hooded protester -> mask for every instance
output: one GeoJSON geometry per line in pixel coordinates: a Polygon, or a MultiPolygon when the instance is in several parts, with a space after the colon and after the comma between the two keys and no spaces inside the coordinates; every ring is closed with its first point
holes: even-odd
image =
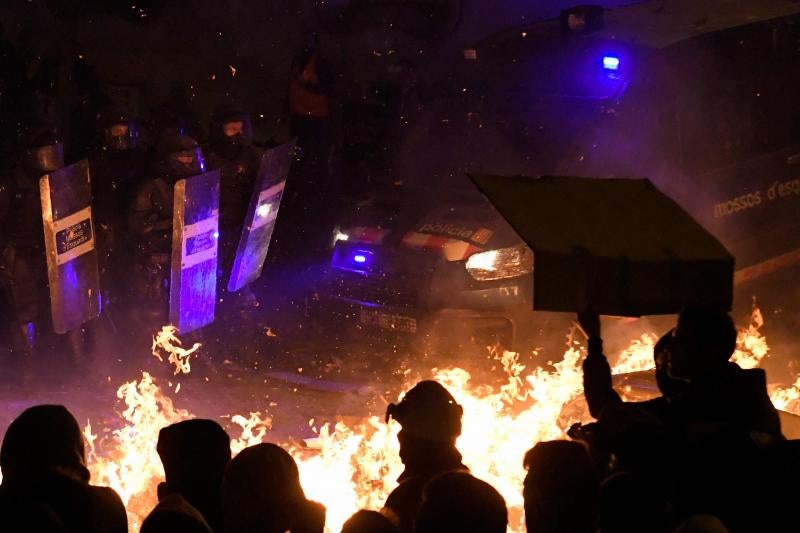
{"type": "Polygon", "coordinates": [[[5,434],[0,452],[0,467],[4,479],[0,487],[0,508],[13,513],[22,513],[38,504],[43,509],[48,509],[70,531],[127,532],[127,520],[125,508],[119,496],[110,488],[89,486],[89,472],[86,466],[83,436],[76,420],[65,407],[57,405],[39,405],[26,410],[12,422],[5,434]]]}
{"type": "Polygon", "coordinates": [[[225,473],[222,498],[225,533],[283,533],[287,531],[294,533],[323,533],[325,522],[325,508],[320,504],[306,499],[300,480],[298,468],[293,458],[284,450],[275,444],[263,443],[245,449],[230,461],[225,473]]]}
{"type": "Polygon", "coordinates": [[[544,441],[538,443],[525,454],[524,463],[527,473],[524,483],[523,493],[527,531],[534,533],[556,533],[562,531],[569,531],[575,533],[591,533],[595,531],[595,516],[597,509],[597,499],[599,476],[585,446],[580,443],[567,441],[544,441]]]}
{"type": "Polygon", "coordinates": [[[400,458],[406,468],[397,481],[401,482],[412,477],[421,477],[427,480],[440,473],[456,470],[469,470],[462,462],[462,457],[456,446],[456,441],[461,432],[461,421],[463,409],[443,386],[435,381],[421,381],[406,393],[399,404],[389,404],[385,417],[387,423],[391,417],[399,422],[402,428],[398,435],[400,446],[400,458]]]}
{"type": "Polygon", "coordinates": [[[230,438],[223,428],[214,421],[201,419],[183,421],[166,427],[159,432],[157,451],[164,467],[166,481],[158,485],[159,500],[163,500],[174,494],[178,494],[202,515],[214,531],[221,530],[222,522],[221,493],[222,481],[226,467],[231,457],[230,438]]]}

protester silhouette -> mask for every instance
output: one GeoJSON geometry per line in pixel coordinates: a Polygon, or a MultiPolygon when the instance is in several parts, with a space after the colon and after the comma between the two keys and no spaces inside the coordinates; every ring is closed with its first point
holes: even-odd
{"type": "Polygon", "coordinates": [[[393,418],[399,422],[402,428],[398,434],[398,439],[400,446],[400,458],[406,468],[397,481],[401,482],[412,477],[419,477],[429,479],[438,474],[456,470],[469,470],[462,462],[462,457],[456,446],[456,440],[461,433],[461,421],[463,409],[443,386],[435,381],[421,381],[408,391],[399,404],[388,404],[385,420],[393,418]]]}
{"type": "Polygon", "coordinates": [[[360,510],[350,517],[344,524],[342,529],[342,533],[397,533],[398,529],[390,520],[379,512],[366,510],[360,510]]]}
{"type": "Polygon", "coordinates": [[[58,518],[58,522],[50,521],[51,525],[58,523],[67,531],[85,531],[114,533],[127,531],[127,518],[124,506],[118,495],[110,488],[89,486],[90,475],[86,465],[83,436],[76,420],[65,407],[58,405],[38,405],[26,410],[9,425],[0,448],[0,468],[4,477],[0,489],[0,509],[12,510],[19,515],[37,507],[58,518]]]}
{"type": "Polygon", "coordinates": [[[437,533],[448,531],[463,533],[506,533],[508,519],[505,500],[491,485],[465,472],[452,471],[442,474],[432,479],[425,487],[421,509],[415,525],[415,533],[437,533]]]}
{"type": "Polygon", "coordinates": [[[222,527],[221,487],[225,469],[231,457],[230,438],[223,428],[216,422],[204,419],[194,419],[180,422],[161,429],[158,439],[157,450],[164,467],[166,481],[158,485],[158,493],[160,501],[172,494],[180,494],[189,504],[200,512],[209,526],[216,531],[222,527]]]}
{"type": "Polygon", "coordinates": [[[325,508],[318,503],[307,500],[301,485],[297,466],[293,458],[284,450],[275,444],[264,443],[247,448],[238,454],[229,464],[223,480],[223,505],[224,529],[226,533],[281,533],[288,531],[295,533],[323,533],[325,521],[325,508]]]}
{"type": "Polygon", "coordinates": [[[584,445],[580,443],[567,441],[549,441],[538,443],[525,454],[524,465],[528,471],[525,479],[523,491],[527,532],[532,533],[555,533],[563,531],[593,533],[595,529],[599,475],[584,445]]]}
{"type": "MultiPolygon", "coordinates": [[[[212,533],[212,529],[198,510],[192,506],[179,494],[170,494],[161,500],[142,524],[140,533],[212,533]]],[[[214,531],[221,532],[221,528],[214,531]]]]}
{"type": "Polygon", "coordinates": [[[421,477],[408,477],[397,486],[389,495],[382,510],[383,513],[392,520],[399,529],[401,533],[412,533],[414,529],[414,523],[418,515],[421,506],[423,491],[428,479],[421,477]]]}

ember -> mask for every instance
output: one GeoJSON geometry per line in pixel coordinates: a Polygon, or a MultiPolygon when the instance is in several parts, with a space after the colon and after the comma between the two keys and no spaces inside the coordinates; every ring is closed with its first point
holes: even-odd
{"type": "MultiPolygon", "coordinates": [[[[518,354],[506,351],[495,355],[507,373],[506,382],[497,388],[473,382],[469,372],[460,368],[434,369],[431,376],[444,385],[464,408],[463,431],[457,445],[475,475],[496,487],[508,503],[511,531],[524,531],[522,484],[525,473],[519,460],[533,444],[540,441],[564,438],[566,429],[579,420],[563,416],[564,407],[582,394],[581,347],[573,341],[552,369],[528,369],[520,363],[518,354]]],[[[377,417],[371,417],[360,424],[328,423],[322,425],[310,447],[292,443],[285,445],[297,461],[308,497],[324,504],[328,508],[327,527],[329,531],[339,531],[343,522],[359,508],[380,509],[402,470],[396,435],[400,427],[393,421],[387,424],[377,417]]],[[[124,384],[117,393],[127,407],[121,414],[125,425],[98,438],[88,424],[84,433],[90,445],[90,467],[94,482],[112,487],[119,492],[127,506],[133,527],[156,503],[155,487],[164,474],[154,447],[160,428],[192,416],[188,411],[177,408],[146,372],[141,379],[124,384]]],[[[653,369],[654,334],[643,334],[620,353],[612,372],[619,374],[653,369]]],[[[769,349],[760,331],[763,321],[759,310],[754,308],[750,324],[739,332],[736,356],[742,362],[761,362],[769,349]]],[[[242,428],[241,436],[232,441],[233,454],[265,440],[271,427],[271,418],[253,411],[249,416],[233,415],[230,421],[242,428]]],[[[779,408],[796,405],[800,390],[800,380],[793,387],[774,391],[773,400],[779,408]]],[[[180,347],[180,341],[171,330],[164,346],[180,347]]]]}

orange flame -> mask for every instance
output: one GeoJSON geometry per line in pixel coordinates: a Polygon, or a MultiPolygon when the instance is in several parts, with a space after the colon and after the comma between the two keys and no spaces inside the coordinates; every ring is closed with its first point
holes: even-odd
{"type": "Polygon", "coordinates": [[[182,342],[177,335],[177,327],[170,325],[166,325],[153,337],[152,348],[152,355],[162,362],[161,350],[168,355],[168,362],[175,365],[174,375],[182,373],[188,374],[191,370],[189,358],[201,347],[201,343],[194,343],[192,347],[188,349],[182,348],[182,342]]]}
{"type": "Polygon", "coordinates": [[[84,433],[89,446],[88,461],[93,483],[111,487],[119,494],[127,508],[132,529],[137,531],[141,521],[157,502],[156,485],[165,476],[155,445],[161,428],[190,417],[189,412],[175,407],[170,398],[164,395],[147,372],[143,372],[140,380],[125,383],[117,390],[117,397],[125,402],[126,408],[121,414],[125,425],[97,443],[98,436],[92,433],[91,425],[87,423],[84,433]]]}
{"type": "Polygon", "coordinates": [[[737,339],[737,348],[731,360],[743,368],[749,369],[758,367],[769,352],[769,347],[763,334],[759,331],[765,322],[759,308],[754,303],[750,319],[750,323],[744,328],[739,328],[737,339]]]}
{"type": "Polygon", "coordinates": [[[234,456],[247,447],[262,443],[267,432],[272,426],[272,419],[268,417],[262,418],[260,412],[251,412],[249,417],[245,417],[241,415],[235,415],[231,417],[231,421],[242,428],[242,433],[240,437],[231,441],[231,451],[234,456]]]}
{"type": "MultiPolygon", "coordinates": [[[[459,368],[434,370],[431,377],[441,382],[464,408],[463,430],[457,444],[472,472],[497,488],[505,498],[509,508],[510,531],[524,531],[522,484],[525,473],[521,463],[524,452],[538,441],[565,438],[565,430],[581,415],[571,414],[564,408],[582,394],[581,347],[571,340],[561,360],[545,368],[526,369],[515,352],[494,353],[508,375],[499,388],[471,383],[471,373],[459,368]]],[[[290,443],[285,445],[296,460],[307,496],[327,506],[327,531],[339,531],[345,520],[359,508],[380,509],[402,470],[397,440],[398,424],[371,417],[363,422],[349,425],[343,422],[321,425],[316,437],[303,444],[290,443]]],[[[154,383],[149,374],[143,372],[141,380],[124,384],[117,392],[128,408],[121,414],[127,424],[99,441],[89,424],[85,431],[90,450],[90,468],[95,482],[111,486],[120,493],[135,523],[156,504],[155,486],[164,475],[154,446],[160,428],[189,417],[188,411],[175,408],[154,383]]],[[[736,360],[742,364],[758,363],[767,355],[768,347],[760,329],[764,321],[755,307],[750,325],[739,333],[736,360]]],[[[654,334],[644,334],[619,355],[612,372],[621,373],[653,369],[654,334]]],[[[251,412],[249,417],[234,414],[230,421],[242,428],[242,436],[232,441],[232,453],[263,441],[272,425],[267,413],[251,412]]],[[[778,407],[796,404],[800,394],[799,379],[792,387],[773,391],[773,400],[778,407]]],[[[170,346],[176,346],[174,332],[166,331],[170,346]]]]}

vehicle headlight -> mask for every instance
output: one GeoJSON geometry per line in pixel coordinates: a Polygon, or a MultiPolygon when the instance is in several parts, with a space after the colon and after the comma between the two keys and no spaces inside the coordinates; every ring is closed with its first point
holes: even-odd
{"type": "Polygon", "coordinates": [[[515,277],[533,272],[533,252],[528,246],[519,246],[477,253],[467,258],[466,269],[474,279],[481,281],[497,280],[515,277]]]}

